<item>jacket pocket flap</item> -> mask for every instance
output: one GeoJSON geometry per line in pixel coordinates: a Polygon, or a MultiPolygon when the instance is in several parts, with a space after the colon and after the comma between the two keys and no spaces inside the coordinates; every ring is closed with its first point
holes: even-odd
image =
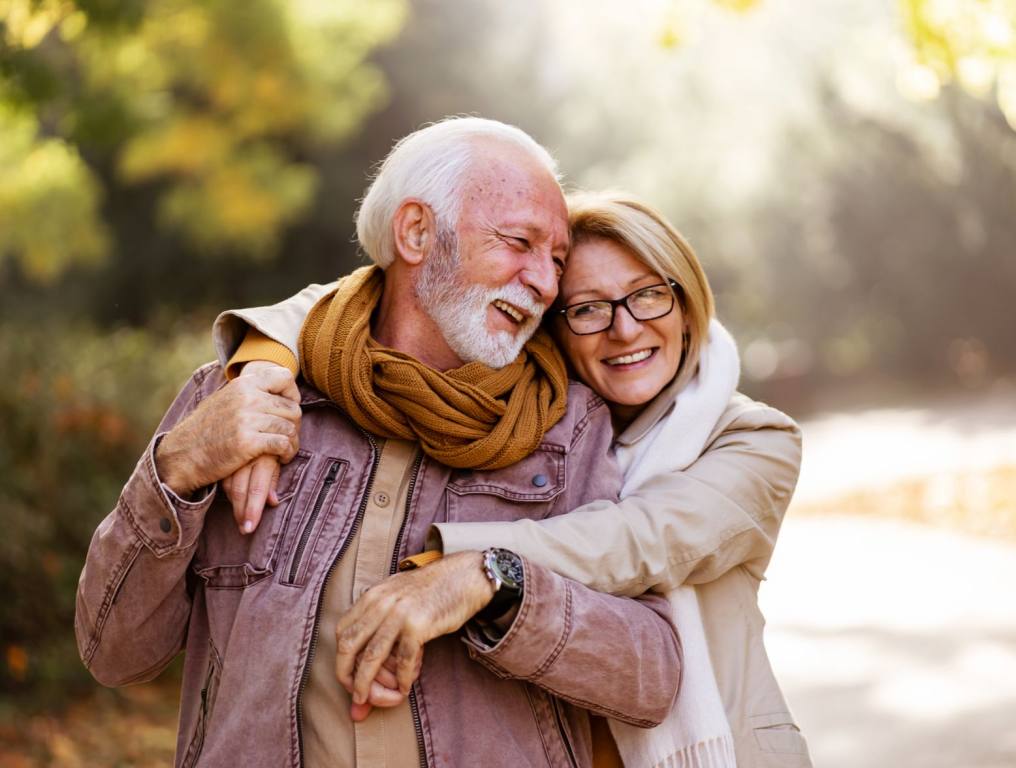
{"type": "Polygon", "coordinates": [[[280,468],[280,474],[276,489],[276,494],[280,505],[288,500],[293,494],[298,486],[311,455],[306,450],[300,450],[290,462],[280,468]]]}
{"type": "Polygon", "coordinates": [[[273,570],[256,568],[249,564],[241,564],[239,565],[226,565],[210,566],[196,570],[196,575],[202,579],[208,588],[233,589],[242,589],[270,575],[273,570]]]}
{"type": "Polygon", "coordinates": [[[513,501],[546,502],[558,496],[565,488],[565,456],[563,447],[543,444],[532,454],[509,467],[497,470],[460,470],[453,473],[447,489],[456,495],[481,494],[493,495],[513,501]]]}
{"type": "Polygon", "coordinates": [[[749,720],[752,728],[762,728],[779,725],[790,725],[796,727],[793,717],[789,712],[784,711],[766,714],[750,716],[749,720]]]}
{"type": "Polygon", "coordinates": [[[800,732],[789,712],[782,712],[749,717],[759,749],[763,752],[774,753],[807,755],[806,741],[800,732]]]}

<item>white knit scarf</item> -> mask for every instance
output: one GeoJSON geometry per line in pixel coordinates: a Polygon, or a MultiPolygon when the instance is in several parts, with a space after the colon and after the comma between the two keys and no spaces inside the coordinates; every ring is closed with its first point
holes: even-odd
{"type": "MultiPolygon", "coordinates": [[[[656,728],[643,729],[609,719],[609,726],[626,768],[736,768],[733,738],[711,663],[695,586],[683,586],[667,593],[683,645],[683,671],[681,692],[666,719],[656,728]]],[[[686,469],[706,449],[706,442],[736,389],[739,376],[739,360],[735,341],[718,320],[710,322],[708,340],[703,346],[697,374],[680,392],[671,411],[632,446],[618,445],[615,452],[624,476],[622,498],[632,493],[652,476],[686,469]]]]}

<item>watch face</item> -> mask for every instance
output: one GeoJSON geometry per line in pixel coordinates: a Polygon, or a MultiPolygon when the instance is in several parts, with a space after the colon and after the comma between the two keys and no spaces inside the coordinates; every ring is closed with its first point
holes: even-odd
{"type": "Polygon", "coordinates": [[[505,550],[497,550],[495,562],[497,569],[505,582],[519,589],[523,583],[524,577],[524,571],[521,559],[512,552],[505,550]]]}

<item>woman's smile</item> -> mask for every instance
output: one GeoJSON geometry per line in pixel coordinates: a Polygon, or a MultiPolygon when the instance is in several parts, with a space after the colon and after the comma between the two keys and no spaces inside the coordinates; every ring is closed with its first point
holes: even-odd
{"type": "Polygon", "coordinates": [[[606,358],[602,361],[616,370],[627,371],[638,370],[644,367],[640,364],[645,362],[655,355],[659,348],[657,347],[652,347],[618,355],[610,358],[606,358]]]}

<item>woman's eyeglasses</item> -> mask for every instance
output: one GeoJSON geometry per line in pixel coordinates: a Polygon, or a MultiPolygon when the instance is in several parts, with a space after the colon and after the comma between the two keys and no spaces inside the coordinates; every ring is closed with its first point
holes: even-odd
{"type": "Polygon", "coordinates": [[[565,318],[570,330],[577,335],[588,335],[608,330],[613,324],[617,307],[623,305],[635,320],[646,321],[662,317],[672,312],[680,288],[677,282],[671,279],[666,282],[641,288],[619,299],[587,301],[569,305],[557,311],[565,318]]]}

